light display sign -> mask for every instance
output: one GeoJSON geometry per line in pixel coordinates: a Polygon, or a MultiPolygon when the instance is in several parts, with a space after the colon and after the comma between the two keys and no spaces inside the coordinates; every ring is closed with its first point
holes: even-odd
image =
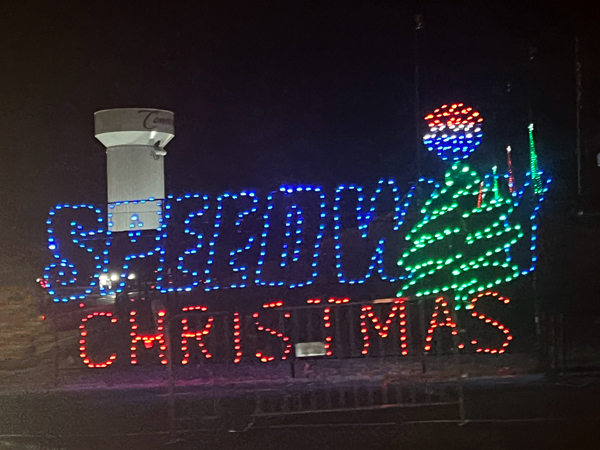
{"type": "Polygon", "coordinates": [[[158,213],[160,226],[155,230],[137,230],[137,216],[132,214],[130,232],[111,233],[111,212],[91,205],[59,205],[52,209],[48,220],[49,248],[54,260],[44,271],[45,286],[55,302],[81,301],[92,295],[104,295],[122,292],[129,280],[151,270],[153,288],[163,293],[199,290],[239,289],[251,286],[301,288],[320,281],[321,272],[331,270],[323,260],[322,246],[325,239],[334,241],[336,282],[342,284],[362,284],[374,276],[400,287],[399,296],[426,295],[451,292],[464,302],[472,295],[510,281],[535,269],[537,216],[550,180],[538,169],[533,140],[533,126],[529,127],[531,167],[518,187],[509,156],[508,172],[500,175],[496,167],[481,175],[464,161],[480,142],[480,114],[460,104],[445,105],[428,116],[430,131],[424,142],[443,159],[453,161],[442,182],[423,178],[403,189],[392,179],[381,180],[373,190],[357,185],[341,185],[329,194],[318,186],[285,186],[263,196],[251,191],[223,194],[214,198],[199,194],[169,197],[158,213]],[[405,223],[407,214],[414,216],[410,227],[405,223]]]}
{"type": "MultiPolygon", "coordinates": [[[[485,170],[473,168],[465,161],[481,142],[483,117],[476,111],[460,103],[444,105],[425,117],[430,129],[424,137],[425,146],[449,166],[442,181],[426,177],[404,186],[392,179],[383,179],[373,186],[346,184],[327,190],[320,186],[286,185],[272,192],[243,191],[212,196],[197,193],[157,200],[153,198],[122,203],[131,206],[148,202],[156,203],[159,227],[154,230],[140,229],[138,214],[131,213],[129,231],[118,233],[111,232],[111,208],[119,208],[119,202],[105,206],[62,204],[51,209],[47,224],[52,262],[46,267],[42,284],[56,303],[78,301],[110,295],[123,295],[142,286],[158,293],[203,293],[252,287],[306,292],[313,307],[320,302],[309,293],[316,286],[360,286],[378,280],[396,295],[388,315],[378,318],[371,305],[362,305],[360,313],[361,355],[370,353],[370,326],[382,338],[387,338],[391,324],[398,322],[398,355],[409,354],[410,326],[404,298],[437,297],[424,348],[428,352],[435,329],[447,326],[455,336],[457,326],[448,309],[465,310],[476,320],[496,329],[505,339],[496,346],[484,346],[476,339],[458,342],[461,349],[471,346],[478,352],[503,353],[512,337],[505,325],[474,310],[477,300],[486,296],[508,303],[502,286],[536,269],[538,214],[551,180],[539,169],[532,124],[529,128],[529,170],[520,171],[512,165],[511,147],[507,147],[506,171],[494,165],[485,170]]],[[[181,318],[181,365],[190,362],[190,349],[197,346],[206,360],[216,356],[206,341],[216,323],[210,316],[200,325],[193,316],[181,318]]],[[[164,318],[168,311],[160,310],[156,333],[138,333],[136,311],[130,313],[130,362],[137,365],[139,349],[158,346],[160,362],[167,364],[164,318]]],[[[287,359],[295,343],[286,332],[289,312],[276,324],[264,324],[261,313],[253,313],[252,326],[258,331],[274,336],[282,345],[279,357],[260,350],[253,355],[263,362],[287,359]]],[[[80,352],[88,367],[109,367],[117,357],[114,352],[95,363],[88,355],[86,322],[101,314],[103,321],[118,322],[110,313],[94,313],[83,318],[80,352]]],[[[243,359],[243,316],[237,312],[231,317],[233,362],[243,359]]],[[[322,328],[332,330],[332,307],[350,301],[346,297],[322,308],[322,328]]],[[[333,356],[336,336],[328,332],[322,341],[327,356],[333,356]]],[[[206,313],[207,306],[185,306],[181,313],[206,313]]],[[[267,307],[280,308],[284,302],[267,303],[267,307]]]]}
{"type": "Polygon", "coordinates": [[[167,353],[172,355],[172,363],[183,366],[201,362],[233,363],[248,362],[266,363],[288,360],[296,344],[320,346],[321,357],[394,356],[403,357],[418,356],[439,350],[441,339],[437,339],[437,350],[433,349],[438,333],[447,329],[456,340],[449,345],[462,353],[503,354],[513,339],[510,329],[488,312],[482,312],[477,302],[489,301],[483,309],[491,309],[490,300],[504,306],[511,301],[494,291],[485,291],[471,298],[460,320],[465,330],[459,335],[456,316],[449,300],[442,296],[432,299],[432,308],[427,307],[427,321],[419,326],[422,305],[402,298],[387,299],[385,304],[353,304],[347,299],[308,299],[306,307],[286,308],[283,301],[264,304],[261,311],[243,316],[239,313],[212,312],[205,306],[189,306],[173,311],[171,319],[167,310],[160,309],[141,326],[136,309],[128,311],[129,326],[121,324],[111,312],[92,312],[81,318],[79,348],[81,361],[91,368],[106,368],[118,362],[127,365],[169,364],[167,353]],[[165,323],[170,318],[173,329],[167,338],[165,323]],[[88,340],[98,345],[92,350],[88,348],[88,340]],[[293,322],[309,324],[299,329],[293,322]],[[101,333],[110,328],[109,338],[101,333]],[[168,353],[168,344],[174,347],[168,353]]]}

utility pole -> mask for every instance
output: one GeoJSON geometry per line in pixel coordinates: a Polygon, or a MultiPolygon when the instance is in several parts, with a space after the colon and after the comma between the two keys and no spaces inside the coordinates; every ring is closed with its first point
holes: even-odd
{"type": "Polygon", "coordinates": [[[537,48],[530,44],[529,49],[529,53],[528,60],[529,61],[528,68],[528,85],[529,83],[528,89],[528,124],[533,122],[533,109],[532,102],[533,102],[531,93],[533,84],[534,77],[533,68],[535,55],[537,51],[537,48]]]}
{"type": "Polygon", "coordinates": [[[582,166],[581,143],[581,129],[580,125],[581,107],[582,86],[581,81],[581,67],[579,51],[579,41],[578,36],[575,36],[575,64],[576,86],[576,148],[577,170],[577,192],[579,199],[582,194],[582,166]]]}
{"type": "Polygon", "coordinates": [[[414,54],[415,63],[414,84],[414,103],[415,125],[415,161],[416,165],[417,179],[421,177],[421,137],[419,132],[421,120],[420,97],[420,87],[419,83],[420,79],[419,66],[419,40],[420,30],[424,28],[423,16],[420,14],[415,14],[414,54]]]}
{"type": "MultiPolygon", "coordinates": [[[[543,359],[542,350],[542,323],[540,298],[538,294],[537,277],[536,271],[534,270],[531,275],[531,283],[534,311],[534,321],[536,340],[536,353],[538,354],[538,358],[543,359]]],[[[530,44],[529,50],[528,79],[528,122],[530,126],[534,123],[534,118],[532,93],[532,89],[534,78],[534,60],[537,48],[530,44]]],[[[541,245],[541,236],[538,235],[538,246],[541,245]]]]}

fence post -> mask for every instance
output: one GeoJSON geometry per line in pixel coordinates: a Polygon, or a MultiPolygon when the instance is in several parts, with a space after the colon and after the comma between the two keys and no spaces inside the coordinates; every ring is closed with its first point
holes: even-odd
{"type": "Polygon", "coordinates": [[[417,345],[421,355],[422,373],[426,373],[427,369],[426,364],[426,356],[425,352],[423,348],[423,343],[425,339],[425,312],[423,302],[424,304],[424,298],[422,297],[418,299],[417,303],[419,310],[419,324],[420,322],[419,331],[419,337],[417,345]]]}
{"type": "Polygon", "coordinates": [[[467,415],[465,406],[464,391],[464,383],[465,375],[463,372],[463,365],[459,347],[462,334],[461,327],[460,314],[457,313],[456,306],[456,299],[454,298],[452,303],[451,316],[455,324],[456,335],[452,331],[452,351],[454,354],[454,361],[458,375],[459,412],[460,423],[465,424],[467,420],[467,415]]]}
{"type": "Polygon", "coordinates": [[[167,357],[167,379],[168,383],[167,388],[167,392],[169,431],[170,440],[173,441],[176,439],[176,435],[177,429],[175,413],[175,384],[173,368],[173,356],[171,334],[171,322],[176,316],[170,317],[165,322],[165,340],[167,347],[166,355],[167,357]]]}
{"type": "Polygon", "coordinates": [[[58,332],[55,325],[53,325],[54,330],[53,331],[53,337],[54,341],[53,345],[54,349],[53,356],[54,356],[53,361],[53,378],[52,387],[57,389],[59,382],[59,364],[60,352],[59,345],[58,332]]]}
{"type": "Polygon", "coordinates": [[[567,343],[565,342],[564,321],[564,313],[559,313],[560,323],[560,337],[561,359],[561,374],[563,374],[568,370],[567,363],[567,343]]]}

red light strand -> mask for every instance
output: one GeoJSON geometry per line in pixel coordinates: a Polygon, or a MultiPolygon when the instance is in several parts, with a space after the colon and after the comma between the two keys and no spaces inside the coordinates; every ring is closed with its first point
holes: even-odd
{"type": "Polygon", "coordinates": [[[477,201],[477,208],[481,208],[482,203],[483,199],[483,193],[484,183],[483,181],[480,183],[478,196],[477,201]]]}
{"type": "MultiPolygon", "coordinates": [[[[447,300],[443,297],[438,297],[435,301],[436,305],[430,321],[430,326],[427,332],[425,348],[423,349],[427,352],[431,350],[431,343],[433,339],[433,334],[437,328],[446,326],[452,329],[451,333],[454,337],[458,334],[457,327],[450,314],[450,308],[447,300]],[[440,312],[446,317],[441,321],[440,312]]],[[[460,343],[458,347],[460,348],[460,343]]]]}
{"type": "MultiPolygon", "coordinates": [[[[327,330],[331,330],[331,308],[328,307],[323,309],[323,320],[324,326],[327,330]]],[[[326,356],[333,356],[332,347],[333,337],[329,333],[325,336],[325,342],[324,347],[326,352],[326,356]]],[[[327,303],[334,304],[341,304],[350,302],[348,298],[338,299],[333,298],[329,298],[327,303]]],[[[309,304],[321,304],[321,299],[308,299],[307,302],[309,304]]]]}
{"type": "Polygon", "coordinates": [[[391,310],[384,324],[382,325],[382,320],[376,316],[371,305],[364,305],[361,310],[361,332],[363,335],[363,344],[362,355],[368,355],[370,345],[367,325],[369,319],[381,338],[387,338],[390,326],[397,313],[399,318],[401,349],[401,355],[408,355],[407,340],[407,325],[404,299],[400,298],[395,300],[391,310]]]}
{"type": "MultiPolygon", "coordinates": [[[[479,294],[471,299],[471,302],[473,310],[471,314],[474,317],[496,328],[503,333],[505,339],[500,348],[491,349],[493,348],[476,347],[476,352],[481,353],[481,352],[493,354],[503,354],[510,343],[514,337],[510,333],[510,331],[507,327],[495,320],[475,311],[474,310],[477,301],[483,297],[493,297],[506,304],[510,303],[510,299],[500,296],[498,292],[492,291],[487,291],[479,294]]],[[[477,346],[478,344],[477,340],[472,340],[470,344],[477,346]]]]}
{"type": "MultiPolygon", "coordinates": [[[[332,309],[328,307],[323,309],[323,314],[324,326],[327,330],[331,330],[331,318],[330,314],[332,309]]],[[[332,356],[332,352],[331,347],[333,338],[329,333],[325,338],[325,342],[324,347],[326,351],[326,356],[332,356]]],[[[330,299],[330,304],[331,302],[334,299],[330,299]]]]}
{"type": "Polygon", "coordinates": [[[243,354],[241,347],[241,334],[240,330],[241,330],[240,318],[239,313],[235,312],[233,320],[234,324],[234,347],[236,354],[234,359],[234,363],[239,363],[243,354]]]}
{"type": "Polygon", "coordinates": [[[168,361],[165,356],[165,353],[167,349],[164,333],[164,318],[166,315],[166,311],[161,310],[156,314],[158,315],[157,324],[157,333],[152,335],[140,335],[137,333],[138,325],[136,322],[136,311],[131,311],[130,316],[131,330],[130,335],[131,339],[130,356],[131,358],[130,363],[134,365],[137,364],[137,356],[138,344],[141,340],[147,350],[154,346],[155,341],[158,342],[159,348],[159,356],[161,360],[161,364],[166,365],[168,361]]]}
{"type": "MultiPolygon", "coordinates": [[[[268,327],[263,325],[257,320],[254,321],[258,331],[263,331],[268,333],[279,338],[287,344],[284,350],[284,354],[281,358],[281,360],[286,360],[289,353],[291,353],[292,345],[289,341],[289,337],[285,335],[281,332],[273,328],[268,327]]],[[[275,360],[275,357],[273,356],[266,355],[259,351],[255,355],[261,362],[265,363],[270,362],[275,360]]],[[[275,308],[283,306],[283,301],[275,302],[263,305],[263,308],[275,308]]],[[[253,316],[254,320],[259,318],[259,313],[254,313],[253,316]]],[[[285,314],[284,318],[288,318],[291,316],[289,314],[285,314]]]]}
{"type": "MultiPolygon", "coordinates": [[[[210,333],[214,319],[213,317],[209,317],[202,330],[198,331],[189,331],[188,318],[183,318],[181,321],[182,325],[181,342],[181,349],[184,354],[181,364],[185,365],[188,364],[190,356],[188,345],[188,339],[191,338],[196,340],[203,354],[205,359],[209,359],[213,357],[205,347],[205,343],[201,340],[210,333]]],[[[196,307],[183,307],[184,312],[195,310],[206,311],[208,307],[198,306],[196,307]]]]}
{"type": "Polygon", "coordinates": [[[86,322],[95,317],[105,317],[110,318],[111,323],[117,323],[117,318],[110,312],[94,312],[81,319],[82,323],[79,327],[81,337],[79,341],[79,346],[80,356],[85,364],[90,368],[105,368],[113,364],[116,359],[116,354],[111,354],[108,360],[100,363],[96,363],[92,362],[86,352],[86,340],[88,333],[85,327],[86,322]]]}
{"type": "Polygon", "coordinates": [[[511,147],[507,145],[506,153],[507,151],[507,157],[508,171],[509,177],[508,182],[509,192],[512,194],[514,191],[514,183],[513,168],[511,158],[511,147]]]}

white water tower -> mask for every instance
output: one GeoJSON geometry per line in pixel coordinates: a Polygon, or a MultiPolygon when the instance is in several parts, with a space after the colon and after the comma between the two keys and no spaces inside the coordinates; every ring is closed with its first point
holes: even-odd
{"type": "Polygon", "coordinates": [[[107,192],[109,228],[112,232],[157,229],[162,221],[162,210],[165,196],[164,179],[164,157],[166,153],[165,146],[174,136],[174,113],[165,110],[142,108],[124,108],[99,111],[95,113],[95,137],[106,147],[107,157],[107,192]]]}

